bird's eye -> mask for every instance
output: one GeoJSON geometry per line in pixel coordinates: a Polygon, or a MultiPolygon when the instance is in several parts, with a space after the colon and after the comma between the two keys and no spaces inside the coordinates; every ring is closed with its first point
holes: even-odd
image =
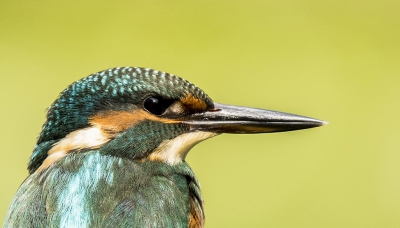
{"type": "Polygon", "coordinates": [[[156,115],[160,115],[164,113],[169,106],[173,103],[173,100],[169,99],[165,99],[161,97],[150,97],[145,100],[143,105],[146,110],[151,113],[156,115]]]}

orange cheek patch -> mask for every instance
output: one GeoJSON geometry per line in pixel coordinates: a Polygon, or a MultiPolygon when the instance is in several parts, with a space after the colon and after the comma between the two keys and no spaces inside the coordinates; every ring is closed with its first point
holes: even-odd
{"type": "Polygon", "coordinates": [[[158,117],[153,115],[143,110],[119,111],[112,110],[108,111],[100,112],[93,116],[89,118],[89,123],[94,126],[97,126],[109,132],[114,133],[119,133],[128,129],[136,125],[145,120],[149,120],[161,122],[166,123],[175,123],[179,122],[174,120],[158,117]]]}
{"type": "Polygon", "coordinates": [[[192,110],[199,111],[203,111],[207,109],[207,104],[202,100],[195,97],[191,94],[190,93],[186,93],[186,95],[180,99],[182,103],[187,109],[192,110]]]}
{"type": "Polygon", "coordinates": [[[110,111],[100,112],[93,116],[89,118],[89,123],[92,125],[101,127],[103,129],[116,133],[127,130],[127,129],[141,121],[145,119],[143,115],[139,115],[139,112],[133,112],[135,111],[130,112],[128,111],[116,111],[112,110],[110,111]]]}

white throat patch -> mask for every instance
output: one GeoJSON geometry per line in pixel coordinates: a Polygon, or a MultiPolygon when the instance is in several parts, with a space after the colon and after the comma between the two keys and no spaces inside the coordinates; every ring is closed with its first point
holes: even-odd
{"type": "Polygon", "coordinates": [[[219,134],[211,132],[205,132],[200,131],[196,132],[192,132],[183,134],[177,137],[170,140],[167,140],[161,143],[160,146],[155,149],[148,157],[149,160],[154,161],[161,161],[173,165],[177,164],[185,159],[186,156],[190,149],[200,142],[212,137],[213,137],[219,134]]]}

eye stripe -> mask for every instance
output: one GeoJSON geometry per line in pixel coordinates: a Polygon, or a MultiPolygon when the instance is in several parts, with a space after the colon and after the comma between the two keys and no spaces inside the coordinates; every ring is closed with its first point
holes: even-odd
{"type": "Polygon", "coordinates": [[[127,111],[115,111],[115,110],[100,112],[93,116],[89,118],[89,123],[94,126],[97,126],[106,131],[113,134],[117,134],[130,128],[136,125],[145,120],[149,120],[154,121],[166,123],[179,123],[180,121],[164,118],[158,117],[138,108],[137,110],[127,111]]]}

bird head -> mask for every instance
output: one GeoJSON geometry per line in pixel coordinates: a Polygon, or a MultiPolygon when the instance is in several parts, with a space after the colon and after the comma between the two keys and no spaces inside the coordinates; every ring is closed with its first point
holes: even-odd
{"type": "Polygon", "coordinates": [[[320,126],[326,122],[311,118],[280,112],[219,104],[213,102],[207,94],[193,84],[177,76],[163,72],[146,68],[126,67],[110,69],[96,73],[73,83],[61,93],[59,97],[50,107],[35,149],[30,159],[28,168],[31,173],[45,169],[58,160],[71,153],[83,152],[95,149],[106,155],[115,156],[141,161],[147,160],[164,162],[173,165],[183,161],[189,150],[199,142],[222,133],[263,133],[296,130],[320,126]]]}

